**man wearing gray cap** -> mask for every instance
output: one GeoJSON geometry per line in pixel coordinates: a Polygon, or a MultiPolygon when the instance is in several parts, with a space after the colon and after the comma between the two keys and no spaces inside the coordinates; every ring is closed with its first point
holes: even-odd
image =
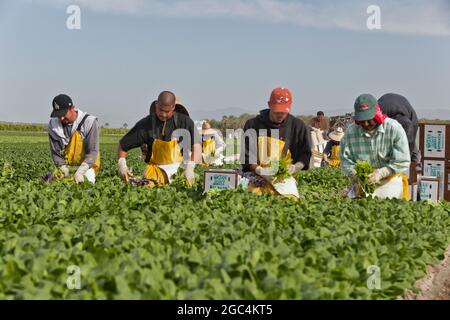
{"type": "Polygon", "coordinates": [[[75,167],[74,180],[78,183],[83,182],[86,178],[90,183],[95,183],[95,178],[100,166],[99,143],[99,131],[97,118],[82,111],[74,105],[71,98],[63,93],[54,98],[52,104],[53,110],[50,121],[48,126],[48,130],[51,152],[54,164],[58,167],[61,176],[66,177],[70,176],[70,167],[75,167]]]}

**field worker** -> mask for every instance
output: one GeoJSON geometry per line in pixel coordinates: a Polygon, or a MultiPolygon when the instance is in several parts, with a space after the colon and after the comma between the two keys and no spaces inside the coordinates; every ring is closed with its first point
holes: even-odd
{"type": "Polygon", "coordinates": [[[180,167],[184,170],[184,174],[187,179],[188,183],[192,186],[195,180],[194,172],[195,164],[201,162],[201,139],[197,131],[191,118],[187,115],[177,111],[176,99],[174,93],[167,91],[163,91],[158,97],[158,99],[153,103],[155,111],[141,120],[119,141],[118,154],[119,159],[118,163],[119,175],[123,180],[128,182],[128,179],[133,176],[127,166],[126,161],[127,152],[134,148],[141,147],[144,143],[148,145],[147,155],[145,160],[147,164],[143,177],[152,181],[152,186],[168,184],[172,181],[172,177],[180,167]],[[178,129],[185,129],[189,135],[190,143],[188,152],[192,155],[187,154],[183,157],[183,137],[176,137],[171,135],[178,129]]]}
{"type": "Polygon", "coordinates": [[[74,180],[78,183],[83,182],[86,178],[89,182],[94,183],[100,167],[99,140],[99,131],[97,118],[82,111],[74,105],[71,98],[63,93],[54,98],[52,104],[53,110],[51,114],[48,129],[51,152],[54,163],[58,167],[61,174],[65,177],[70,177],[69,167],[78,167],[74,175],[74,180]]]}
{"type": "Polygon", "coordinates": [[[402,95],[391,93],[389,93],[384,95],[378,100],[381,110],[390,118],[397,120],[402,126],[406,133],[408,140],[411,162],[416,165],[416,168],[420,171],[421,166],[420,162],[421,158],[420,152],[416,143],[417,134],[419,127],[419,123],[417,115],[415,111],[407,99],[402,95]]]}
{"type": "Polygon", "coordinates": [[[355,123],[348,128],[341,142],[340,154],[341,168],[344,173],[349,176],[356,176],[355,165],[357,161],[366,161],[370,163],[375,170],[369,177],[371,182],[380,184],[372,196],[383,198],[398,198],[409,199],[408,185],[406,175],[403,173],[410,167],[410,157],[407,137],[405,132],[399,123],[383,114],[374,96],[367,94],[363,94],[356,99],[354,106],[355,112],[354,117],[355,123]]]}
{"type": "Polygon", "coordinates": [[[324,160],[329,166],[334,167],[339,167],[340,164],[339,155],[340,146],[340,142],[344,136],[344,131],[342,127],[336,127],[333,131],[328,134],[329,140],[324,150],[324,160]]]}
{"type": "MultiPolygon", "coordinates": [[[[175,105],[175,112],[184,114],[189,117],[189,114],[186,108],[181,104],[181,100],[180,98],[176,96],[175,105]]],[[[146,143],[141,146],[141,153],[142,153],[141,157],[142,159],[146,159],[146,162],[148,162],[147,156],[148,152],[148,147],[147,143],[146,143]]],[[[150,105],[149,110],[149,114],[154,114],[156,111],[156,101],[153,101],[150,105]]]]}
{"type": "Polygon", "coordinates": [[[316,117],[312,118],[310,124],[312,128],[320,129],[321,130],[325,132],[327,132],[329,129],[329,122],[325,116],[323,111],[318,111],[316,117]]]}
{"type": "Polygon", "coordinates": [[[250,181],[249,190],[257,193],[266,192],[274,194],[293,195],[293,193],[284,193],[279,191],[275,192],[272,184],[273,180],[273,175],[267,175],[267,170],[263,169],[268,166],[271,161],[283,159],[289,163],[288,168],[289,175],[294,175],[300,171],[308,169],[312,153],[311,149],[310,134],[308,126],[301,120],[296,118],[290,114],[292,105],[292,95],[288,88],[277,88],[272,91],[268,104],[269,108],[261,111],[257,117],[250,119],[245,123],[244,130],[245,136],[254,129],[256,135],[250,143],[242,142],[244,145],[244,158],[242,159],[244,171],[251,171],[263,178],[268,182],[264,187],[258,187],[250,181]],[[278,137],[272,137],[274,129],[278,131],[278,137]]]}
{"type": "Polygon", "coordinates": [[[207,120],[202,123],[202,151],[203,165],[207,166],[212,164],[219,165],[223,164],[222,160],[223,158],[223,152],[225,145],[224,141],[221,134],[218,130],[212,129],[210,124],[207,120]]]}

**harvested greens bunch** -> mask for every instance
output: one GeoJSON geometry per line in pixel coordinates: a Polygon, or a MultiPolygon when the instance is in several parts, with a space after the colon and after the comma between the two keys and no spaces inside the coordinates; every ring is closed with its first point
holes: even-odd
{"type": "Polygon", "coordinates": [[[366,161],[357,161],[355,168],[356,172],[356,185],[358,189],[358,194],[363,197],[368,197],[373,194],[375,190],[378,185],[370,181],[369,176],[374,170],[371,164],[366,161]]]}
{"type": "Polygon", "coordinates": [[[276,164],[278,164],[278,170],[274,176],[273,183],[282,182],[290,176],[288,169],[288,165],[292,163],[284,158],[279,159],[281,160],[275,161],[271,161],[269,165],[272,169],[275,169],[276,164]]]}

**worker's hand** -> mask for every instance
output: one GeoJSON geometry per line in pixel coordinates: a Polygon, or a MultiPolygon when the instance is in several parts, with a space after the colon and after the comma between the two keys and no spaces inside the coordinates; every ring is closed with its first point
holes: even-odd
{"type": "Polygon", "coordinates": [[[327,155],[325,154],[323,154],[323,160],[326,162],[330,161],[329,160],[327,155]]]}
{"type": "Polygon", "coordinates": [[[195,167],[195,162],[191,161],[189,162],[187,162],[184,166],[184,174],[191,188],[194,185],[195,181],[195,175],[194,171],[195,167]]]}
{"type": "Polygon", "coordinates": [[[118,172],[121,179],[127,182],[129,181],[129,178],[133,177],[133,173],[128,169],[125,158],[120,158],[118,161],[118,172]]]}
{"type": "Polygon", "coordinates": [[[290,175],[294,175],[301,171],[304,168],[304,164],[301,162],[297,162],[296,164],[292,165],[293,164],[288,165],[288,171],[290,175]]]}
{"type": "Polygon", "coordinates": [[[392,173],[391,169],[387,167],[381,167],[383,168],[376,169],[373,173],[369,174],[369,181],[371,181],[373,183],[377,184],[382,180],[387,177],[391,175],[392,173]]]}
{"type": "Polygon", "coordinates": [[[84,177],[87,171],[90,169],[88,164],[84,162],[79,166],[79,167],[75,173],[74,175],[74,179],[76,183],[80,183],[84,182],[84,177]]]}
{"type": "Polygon", "coordinates": [[[270,168],[264,168],[260,166],[257,166],[255,169],[255,173],[263,178],[270,183],[274,182],[275,176],[274,174],[270,168]]]}
{"type": "Polygon", "coordinates": [[[69,177],[70,174],[69,169],[67,165],[63,165],[59,167],[58,168],[59,173],[62,177],[63,178],[69,177]]]}

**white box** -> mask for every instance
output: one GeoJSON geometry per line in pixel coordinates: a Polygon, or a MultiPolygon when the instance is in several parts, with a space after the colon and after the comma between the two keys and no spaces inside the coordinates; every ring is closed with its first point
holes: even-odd
{"type": "Polygon", "coordinates": [[[428,160],[424,160],[424,169],[423,167],[424,176],[432,177],[436,177],[440,179],[440,191],[439,198],[442,199],[444,198],[445,180],[445,161],[428,160]]]}
{"type": "Polygon", "coordinates": [[[218,169],[216,170],[204,170],[204,190],[207,191],[211,189],[237,189],[239,181],[239,176],[236,170],[227,170],[223,169],[223,170],[218,169]]]}
{"type": "Polygon", "coordinates": [[[414,184],[409,185],[409,189],[410,195],[412,201],[417,201],[417,191],[418,193],[417,183],[412,183],[414,184]]]}
{"type": "Polygon", "coordinates": [[[430,177],[422,177],[421,183],[420,186],[420,198],[423,202],[423,200],[428,200],[437,201],[441,199],[439,196],[440,191],[439,188],[439,180],[438,178],[430,177]]]}
{"type": "Polygon", "coordinates": [[[445,147],[446,125],[424,125],[424,157],[445,158],[445,147]]]}

